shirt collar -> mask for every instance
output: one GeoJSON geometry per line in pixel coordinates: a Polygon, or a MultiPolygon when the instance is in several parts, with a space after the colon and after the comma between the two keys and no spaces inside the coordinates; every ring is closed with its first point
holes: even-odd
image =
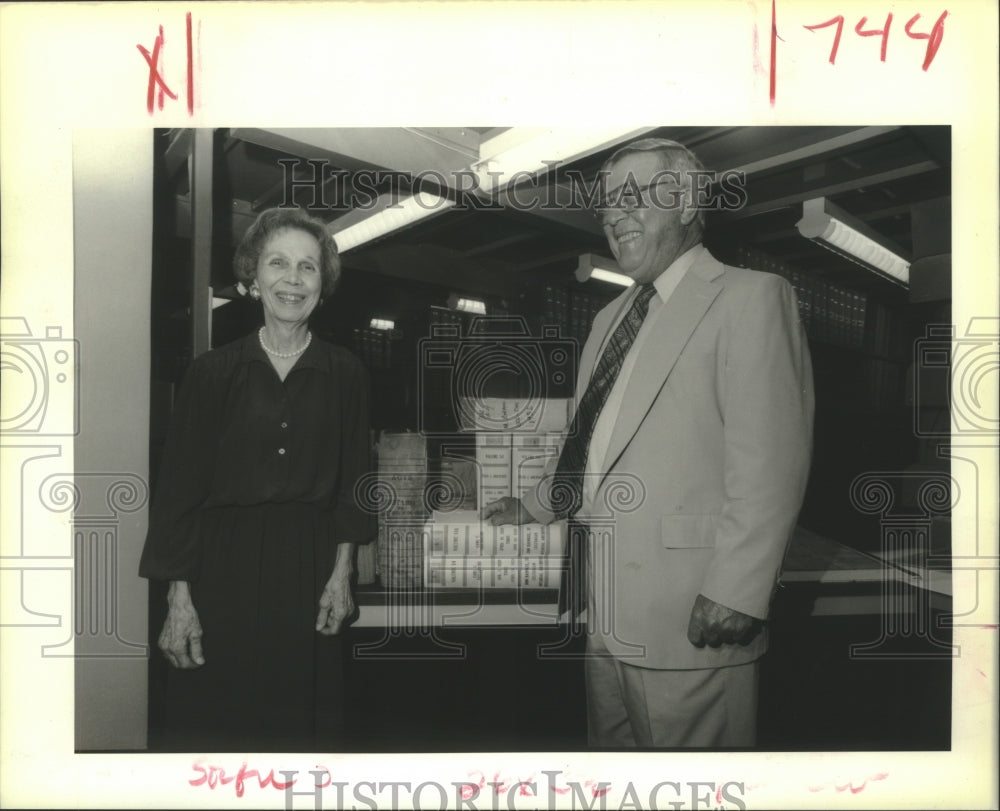
{"type": "Polygon", "coordinates": [[[702,243],[698,243],[679,256],[654,280],[653,284],[657,291],[658,297],[664,301],[668,298],[680,280],[699,258],[705,249],[702,243]]]}

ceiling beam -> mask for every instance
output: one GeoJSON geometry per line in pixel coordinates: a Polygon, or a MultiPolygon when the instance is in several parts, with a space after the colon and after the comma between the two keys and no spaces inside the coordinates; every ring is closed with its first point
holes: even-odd
{"type": "Polygon", "coordinates": [[[733,211],[720,212],[720,218],[724,221],[733,221],[766,213],[818,197],[830,197],[847,192],[930,172],[940,168],[936,162],[928,160],[907,165],[881,172],[871,173],[825,185],[815,184],[790,194],[774,198],[733,211]]]}
{"type": "Polygon", "coordinates": [[[548,186],[524,186],[503,190],[496,199],[509,210],[527,214],[567,227],[594,235],[603,236],[603,230],[600,224],[589,210],[580,209],[574,201],[573,187],[564,183],[554,183],[548,186]]]}
{"type": "Polygon", "coordinates": [[[404,127],[403,129],[408,132],[437,144],[452,151],[464,152],[470,161],[478,160],[479,154],[479,147],[483,140],[482,136],[471,128],[450,127],[404,127]]]}
{"type": "Polygon", "coordinates": [[[463,255],[470,257],[482,255],[526,241],[537,237],[537,233],[522,232],[504,238],[485,243],[463,251],[463,255]]]}
{"type": "MultiPolygon", "coordinates": [[[[809,161],[848,147],[883,137],[899,129],[897,126],[871,126],[840,133],[790,149],[788,140],[772,140],[762,154],[760,149],[755,152],[758,156],[747,162],[726,168],[748,174],[786,167],[799,162],[809,161]]],[[[602,229],[589,212],[541,205],[546,200],[572,200],[574,191],[567,183],[551,183],[546,191],[539,189],[515,189],[500,196],[500,201],[509,207],[523,210],[547,220],[595,235],[603,235],[602,229]],[[512,205],[511,196],[517,197],[512,205]]],[[[711,131],[711,137],[704,138],[705,148],[719,149],[726,142],[740,138],[742,128],[718,128],[711,131]]],[[[765,203],[748,215],[768,210],[765,203]]],[[[817,192],[808,196],[822,196],[817,192]]]]}
{"type": "Polygon", "coordinates": [[[400,200],[411,195],[379,194],[372,203],[364,208],[351,208],[332,220],[328,225],[328,230],[334,235],[351,227],[362,223],[374,215],[393,207],[399,207],[400,200]]]}
{"type": "MultiPolygon", "coordinates": [[[[288,184],[285,178],[275,183],[268,189],[256,198],[250,204],[253,211],[260,211],[270,206],[281,197],[284,199],[284,195],[288,184]]],[[[321,193],[319,199],[324,199],[325,195],[321,193]]],[[[295,170],[293,167],[293,180],[295,180],[295,170]]]]}
{"type": "MultiPolygon", "coordinates": [[[[233,129],[231,135],[254,144],[308,159],[326,159],[336,168],[354,171],[365,168],[382,169],[415,177],[425,176],[432,181],[443,179],[448,188],[457,192],[469,192],[477,181],[470,168],[479,158],[481,144],[492,152],[503,149],[508,141],[515,145],[520,143],[516,129],[488,132],[488,141],[480,141],[477,133],[471,129],[393,128],[278,128],[274,129],[233,129]]],[[[600,234],[600,230],[586,212],[540,210],[534,204],[531,213],[576,229],[600,234]]],[[[619,137],[604,140],[578,155],[573,156],[573,160],[628,140],[653,129],[646,127],[622,132],[619,137]]],[[[507,192],[499,196],[506,205],[507,192]]],[[[518,197],[533,193],[518,191],[518,197]]],[[[571,191],[564,185],[567,197],[571,191]]]]}
{"type": "Polygon", "coordinates": [[[587,252],[583,247],[575,249],[561,252],[544,256],[530,261],[518,263],[517,270],[521,272],[535,269],[559,262],[571,259],[578,259],[580,255],[587,252]]]}
{"type": "Polygon", "coordinates": [[[797,162],[810,160],[827,155],[838,150],[880,137],[898,130],[898,126],[874,126],[860,128],[847,133],[823,139],[801,147],[787,150],[785,142],[777,141],[773,142],[774,154],[758,158],[736,166],[726,167],[728,169],[750,174],[772,169],[786,167],[797,162]]]}
{"type": "MultiPolygon", "coordinates": [[[[222,228],[223,222],[221,218],[216,221],[216,225],[220,226],[219,231],[215,236],[216,239],[228,239],[230,246],[238,245],[248,229],[256,219],[256,214],[248,201],[232,200],[232,210],[228,215],[231,225],[229,229],[222,228]]],[[[190,194],[174,196],[174,214],[177,225],[175,236],[185,239],[190,239],[192,235],[191,224],[191,199],[190,194]]]]}
{"type": "Polygon", "coordinates": [[[863,213],[858,213],[852,212],[853,216],[866,222],[875,222],[900,216],[910,214],[913,203],[908,202],[900,205],[874,210],[863,213]]]}
{"type": "Polygon", "coordinates": [[[654,129],[650,127],[643,127],[626,130],[619,127],[512,127],[481,142],[477,159],[481,161],[505,160],[514,164],[505,168],[509,171],[525,170],[533,172],[553,162],[564,164],[577,161],[629,141],[654,129]],[[524,165],[528,160],[537,161],[536,165],[524,165]]]}
{"type": "Polygon", "coordinates": [[[449,179],[456,172],[468,169],[471,162],[468,148],[464,145],[447,143],[443,137],[431,138],[426,132],[410,129],[388,127],[384,128],[308,128],[234,129],[231,134],[248,142],[304,158],[328,159],[334,168],[355,171],[362,169],[380,169],[417,176],[430,172],[437,172],[449,179]]]}

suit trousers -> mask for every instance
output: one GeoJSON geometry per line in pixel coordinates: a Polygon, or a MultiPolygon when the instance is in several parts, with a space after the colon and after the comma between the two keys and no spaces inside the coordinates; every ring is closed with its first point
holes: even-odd
{"type": "Polygon", "coordinates": [[[661,670],[633,666],[612,656],[600,641],[592,635],[588,638],[585,671],[587,702],[588,742],[591,747],[649,747],[750,748],[755,745],[759,662],[713,669],[661,670]]]}

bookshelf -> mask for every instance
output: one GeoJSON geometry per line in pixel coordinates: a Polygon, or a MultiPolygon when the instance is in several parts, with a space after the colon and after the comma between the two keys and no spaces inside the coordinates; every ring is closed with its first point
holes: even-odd
{"type": "Polygon", "coordinates": [[[904,382],[907,363],[907,324],[899,310],[864,292],[830,280],[750,246],[739,245],[728,259],[738,266],[775,274],[789,281],[796,293],[801,321],[809,339],[819,386],[829,385],[829,391],[817,396],[818,408],[833,406],[855,412],[887,415],[900,411],[904,402],[904,382]]]}
{"type": "Polygon", "coordinates": [[[582,347],[588,335],[595,316],[612,298],[620,292],[620,288],[616,288],[609,293],[605,294],[579,289],[579,285],[572,286],[553,284],[547,284],[544,289],[543,307],[540,316],[542,323],[559,328],[561,334],[570,338],[576,343],[578,350],[582,347]]]}
{"type": "Polygon", "coordinates": [[[879,552],[881,529],[877,520],[858,511],[849,496],[854,478],[871,471],[910,470],[921,455],[913,429],[912,372],[914,342],[924,331],[929,311],[911,304],[903,292],[877,284],[861,290],[744,244],[712,245],[713,253],[727,263],[783,276],[795,289],[812,359],[816,404],[812,469],[799,522],[805,527],[865,552],[879,552]]]}

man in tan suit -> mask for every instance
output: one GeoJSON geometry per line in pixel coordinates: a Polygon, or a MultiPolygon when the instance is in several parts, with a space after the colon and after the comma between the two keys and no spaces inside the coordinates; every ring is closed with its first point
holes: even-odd
{"type": "Polygon", "coordinates": [[[546,522],[570,514],[584,524],[614,500],[609,491],[623,480],[641,483],[642,503],[614,516],[612,536],[591,533],[588,554],[588,636],[586,666],[589,740],[592,746],[749,747],[755,744],[758,660],[767,648],[766,618],[784,554],[802,502],[809,469],[814,408],[811,363],[792,287],[778,276],[721,265],[702,245],[703,217],[693,173],[704,168],[683,145],[661,139],[645,139],[619,149],[605,164],[607,196],[598,210],[609,245],[622,270],[636,282],[597,315],[581,356],[576,418],[554,474],[523,500],[502,499],[487,506],[483,514],[494,523],[546,522]],[[558,489],[575,478],[578,496],[568,511],[558,489]]]}

